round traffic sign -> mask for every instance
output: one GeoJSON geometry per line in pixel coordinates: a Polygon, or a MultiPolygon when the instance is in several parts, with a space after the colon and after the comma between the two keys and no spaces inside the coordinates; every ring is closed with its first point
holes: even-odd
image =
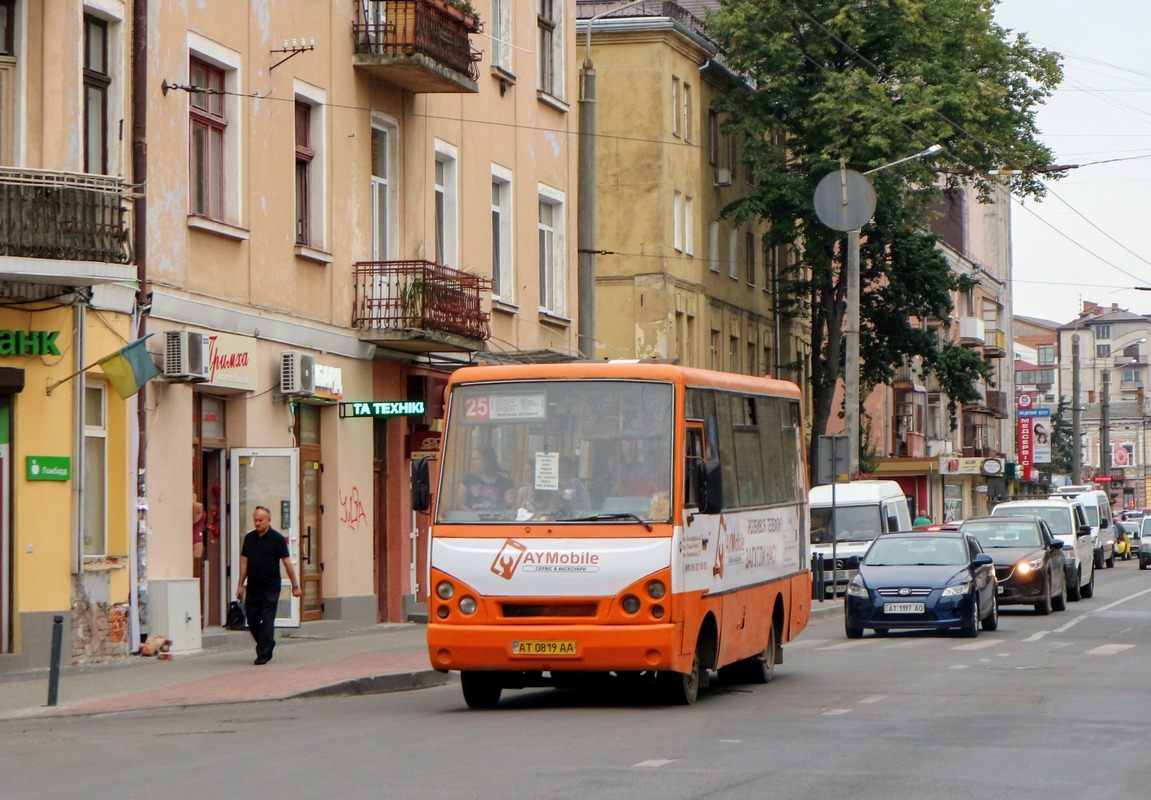
{"type": "Polygon", "coordinates": [[[814,196],[814,205],[817,216],[824,225],[836,231],[850,231],[860,228],[870,220],[874,214],[876,206],[876,193],[869,180],[860,172],[848,169],[841,169],[832,172],[822,178],[816,188],[814,196]]]}

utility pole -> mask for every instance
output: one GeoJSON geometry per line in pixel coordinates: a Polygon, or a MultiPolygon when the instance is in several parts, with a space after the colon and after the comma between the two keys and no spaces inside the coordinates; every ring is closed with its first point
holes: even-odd
{"type": "Polygon", "coordinates": [[[1082,477],[1082,437],[1080,395],[1081,391],[1080,380],[1080,336],[1075,332],[1072,336],[1072,434],[1073,444],[1071,481],[1073,485],[1080,485],[1082,477]]]}

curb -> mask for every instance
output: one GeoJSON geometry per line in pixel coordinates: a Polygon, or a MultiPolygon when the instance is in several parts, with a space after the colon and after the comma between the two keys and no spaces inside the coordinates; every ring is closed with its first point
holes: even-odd
{"type": "Polygon", "coordinates": [[[453,677],[448,673],[442,673],[431,669],[423,671],[360,677],[300,691],[286,696],[280,699],[292,699],[380,694],[436,687],[450,683],[453,677]]]}

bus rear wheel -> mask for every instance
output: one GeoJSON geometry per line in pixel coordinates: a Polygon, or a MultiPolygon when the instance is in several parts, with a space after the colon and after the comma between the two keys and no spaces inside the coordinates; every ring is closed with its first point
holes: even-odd
{"type": "Polygon", "coordinates": [[[503,686],[498,674],[486,672],[464,671],[461,675],[461,687],[466,704],[472,709],[490,709],[498,706],[503,686]]]}
{"type": "Polygon", "coordinates": [[[763,651],[755,655],[720,668],[719,675],[722,680],[727,683],[765,684],[771,681],[774,676],[777,643],[774,625],[769,630],[767,645],[763,651]]]}

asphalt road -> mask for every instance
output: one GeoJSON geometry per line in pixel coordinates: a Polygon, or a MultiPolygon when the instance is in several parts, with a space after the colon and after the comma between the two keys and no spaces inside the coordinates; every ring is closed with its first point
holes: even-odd
{"type": "Polygon", "coordinates": [[[1139,571],[1134,561],[1098,573],[1096,596],[1046,617],[1004,608],[999,630],[974,639],[910,632],[848,641],[839,616],[816,621],[789,647],[771,685],[750,687],[712,686],[693,707],[667,707],[635,689],[615,693],[540,689],[506,692],[499,710],[480,712],[466,709],[457,684],[397,694],[0,722],[0,796],[8,800],[54,797],[117,798],[133,797],[420,798],[654,800],[764,798],[880,798],[884,800],[985,797],[1026,798],[1136,798],[1151,795],[1151,760],[1146,755],[1151,734],[1151,571],[1139,571]]]}

